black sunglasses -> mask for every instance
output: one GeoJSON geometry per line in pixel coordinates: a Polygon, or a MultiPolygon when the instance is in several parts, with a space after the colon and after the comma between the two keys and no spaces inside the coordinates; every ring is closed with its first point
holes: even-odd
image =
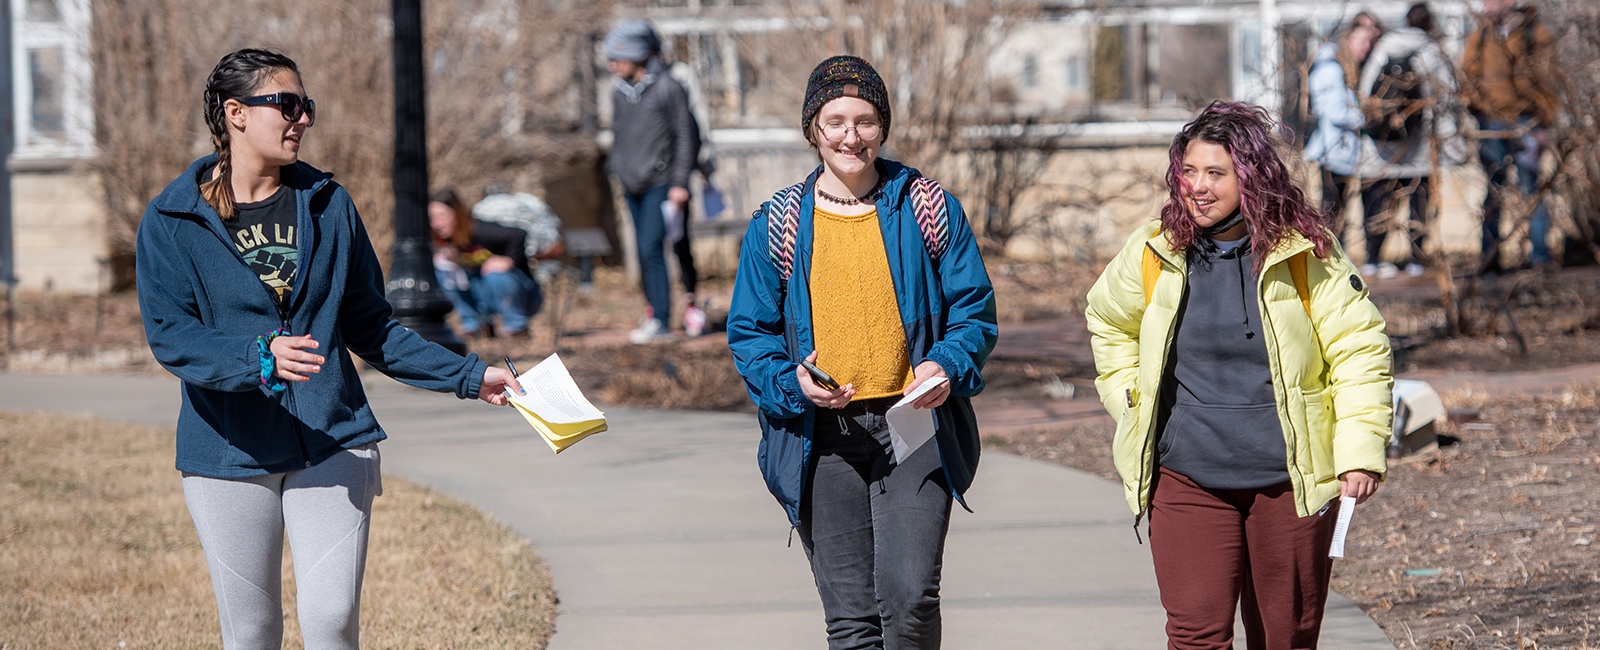
{"type": "Polygon", "coordinates": [[[241,105],[250,106],[277,105],[284,119],[291,123],[297,122],[303,114],[309,116],[311,122],[308,126],[314,124],[316,117],[316,104],[314,100],[302,97],[293,93],[281,92],[268,95],[250,97],[240,100],[241,105]]]}

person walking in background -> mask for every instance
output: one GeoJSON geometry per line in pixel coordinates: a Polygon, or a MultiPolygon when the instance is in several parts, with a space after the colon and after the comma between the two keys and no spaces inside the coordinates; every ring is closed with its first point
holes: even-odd
{"type": "Polygon", "coordinates": [[[428,211],[433,240],[435,272],[441,288],[454,305],[465,337],[487,336],[494,332],[493,318],[500,316],[500,337],[528,337],[531,317],[540,311],[543,302],[541,286],[532,277],[526,250],[527,231],[473,218],[452,189],[442,189],[431,195],[428,211]]]}
{"type": "Polygon", "coordinates": [[[649,311],[641,326],[629,334],[635,345],[670,340],[671,299],[664,252],[670,223],[676,223],[678,239],[672,242],[687,297],[685,323],[700,325],[687,331],[692,336],[702,333],[706,317],[695,299],[697,276],[687,229],[690,173],[696,168],[699,137],[684,87],[669,75],[661,59],[659,38],[647,20],[634,19],[621,22],[606,37],[603,45],[609,71],[617,78],[613,95],[612,146],[607,162],[609,171],[619,179],[632,218],[639,257],[641,279],[649,311]]]}
{"type": "Polygon", "coordinates": [[[326,174],[297,159],[299,149],[317,114],[295,63],[281,54],[247,48],[224,56],[206,80],[203,107],[217,153],[197,160],[148,205],[139,226],[135,250],[138,298],[147,340],[155,358],[182,381],[182,406],[178,417],[176,467],[181,471],[184,496],[205,553],[216,598],[225,649],[279,649],[283,630],[280,575],[285,531],[293,554],[299,626],[307,648],[352,649],[359,646],[359,604],[373,497],[382,493],[377,442],[386,438],[367,403],[351,352],[373,368],[409,385],[505,405],[505,390],[522,390],[512,373],[426,341],[391,318],[377,257],[348,193],[326,174]]]}
{"type": "Polygon", "coordinates": [[[1166,179],[1170,195],[1157,221],[1137,229],[1090,290],[1086,312],[1103,404],[1117,422],[1112,451],[1136,525],[1148,514],[1151,551],[1171,649],[1233,649],[1234,612],[1241,610],[1249,648],[1316,648],[1332,563],[1328,553],[1341,495],[1363,501],[1374,493],[1385,470],[1391,411],[1391,363],[1385,324],[1358,274],[1275,150],[1274,125],[1264,108],[1216,101],[1183,128],[1172,144],[1166,179]]]}
{"type": "Polygon", "coordinates": [[[1318,163],[1321,175],[1322,212],[1331,217],[1335,234],[1342,235],[1344,231],[1346,197],[1351,188],[1361,157],[1363,136],[1360,131],[1365,121],[1355,89],[1362,65],[1379,33],[1374,20],[1372,26],[1354,20],[1320,48],[1307,75],[1311,111],[1318,123],[1302,152],[1306,160],[1318,163]]]}
{"type": "MultiPolygon", "coordinates": [[[[1485,0],[1479,28],[1468,35],[1463,50],[1461,86],[1469,107],[1477,121],[1480,134],[1479,159],[1489,183],[1483,206],[1479,271],[1492,273],[1507,269],[1500,255],[1501,219],[1509,192],[1517,191],[1531,198],[1539,192],[1539,160],[1548,143],[1548,128],[1554,124],[1559,104],[1552,82],[1553,35],[1548,28],[1539,23],[1536,6],[1520,6],[1513,0],[1485,0]],[[1514,169],[1516,187],[1511,186],[1514,169]]],[[[1549,264],[1549,212],[1540,198],[1529,215],[1529,266],[1538,267],[1549,264]]]]}
{"type": "Polygon", "coordinates": [[[1366,257],[1361,269],[1364,276],[1393,277],[1398,271],[1396,265],[1381,260],[1381,251],[1391,232],[1388,211],[1404,200],[1408,203],[1410,248],[1402,263],[1408,276],[1417,277],[1425,273],[1423,247],[1427,235],[1432,173],[1440,139],[1453,137],[1457,129],[1453,111],[1449,110],[1457,89],[1452,69],[1433,35],[1434,21],[1426,3],[1413,4],[1406,14],[1406,26],[1384,33],[1375,44],[1362,69],[1359,87],[1364,94],[1364,109],[1380,123],[1367,142],[1359,175],[1363,179],[1362,200],[1365,227],[1366,257]]]}
{"type": "Polygon", "coordinates": [[[763,428],[759,465],[769,487],[800,534],[823,603],[830,649],[934,649],[941,643],[940,570],[951,505],[971,484],[979,456],[978,430],[970,399],[984,388],[982,368],[997,339],[995,295],[960,202],[912,168],[878,157],[893,125],[887,89],[873,66],[858,57],[836,56],[819,63],[808,79],[799,125],[823,163],[802,182],[781,191],[754,216],[743,241],[728,326],[729,345],[763,428]],[[934,439],[902,457],[895,457],[886,418],[889,407],[927,382],[941,382],[913,402],[918,417],[933,419],[934,439]],[[819,366],[833,381],[810,373],[801,360],[819,366]]]}

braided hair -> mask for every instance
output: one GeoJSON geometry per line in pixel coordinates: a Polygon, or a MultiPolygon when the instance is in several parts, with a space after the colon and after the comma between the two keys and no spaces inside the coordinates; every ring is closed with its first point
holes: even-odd
{"type": "Polygon", "coordinates": [[[250,96],[277,73],[287,71],[299,74],[296,62],[281,54],[259,49],[247,49],[233,52],[223,57],[208,76],[203,96],[205,121],[211,133],[218,158],[215,177],[200,184],[199,189],[202,197],[225,221],[233,218],[237,213],[231,182],[231,139],[226,120],[225,104],[229,100],[242,100],[250,96]]]}

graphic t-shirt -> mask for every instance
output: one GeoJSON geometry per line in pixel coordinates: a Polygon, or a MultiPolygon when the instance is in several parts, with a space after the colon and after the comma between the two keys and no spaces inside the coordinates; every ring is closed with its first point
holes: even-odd
{"type": "Polygon", "coordinates": [[[281,186],[272,196],[260,202],[236,204],[237,214],[235,218],[224,222],[231,241],[246,262],[272,292],[280,311],[285,310],[288,304],[293,280],[298,268],[296,203],[288,186],[281,186]]]}

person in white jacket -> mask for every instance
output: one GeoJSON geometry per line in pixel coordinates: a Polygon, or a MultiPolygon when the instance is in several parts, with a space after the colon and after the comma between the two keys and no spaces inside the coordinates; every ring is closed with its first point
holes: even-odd
{"type": "Polygon", "coordinates": [[[1322,211],[1333,218],[1337,233],[1343,233],[1345,196],[1356,175],[1362,149],[1360,130],[1365,120],[1354,88],[1361,65],[1380,33],[1378,27],[1354,21],[1321,46],[1307,77],[1311,111],[1318,123],[1308,140],[1303,153],[1306,160],[1319,163],[1322,182],[1322,211]]]}
{"type": "Polygon", "coordinates": [[[1419,276],[1425,272],[1421,255],[1426,232],[1431,178],[1435,163],[1435,152],[1441,152],[1439,164],[1447,164],[1461,156],[1439,151],[1440,139],[1453,139],[1457,132],[1456,81],[1451,68],[1432,33],[1434,27],[1431,13],[1426,3],[1416,3],[1407,11],[1406,26],[1381,35],[1363,66],[1358,88],[1369,112],[1420,111],[1420,128],[1406,132],[1404,137],[1387,140],[1365,139],[1358,173],[1363,182],[1362,199],[1366,239],[1366,263],[1362,265],[1363,275],[1394,276],[1398,266],[1381,260],[1380,253],[1390,234],[1399,229],[1386,211],[1397,208],[1402,199],[1409,202],[1410,248],[1402,263],[1408,275],[1419,276]],[[1385,69],[1396,71],[1408,69],[1420,85],[1418,105],[1382,105],[1372,96],[1381,92],[1375,87],[1389,81],[1385,69]]]}

